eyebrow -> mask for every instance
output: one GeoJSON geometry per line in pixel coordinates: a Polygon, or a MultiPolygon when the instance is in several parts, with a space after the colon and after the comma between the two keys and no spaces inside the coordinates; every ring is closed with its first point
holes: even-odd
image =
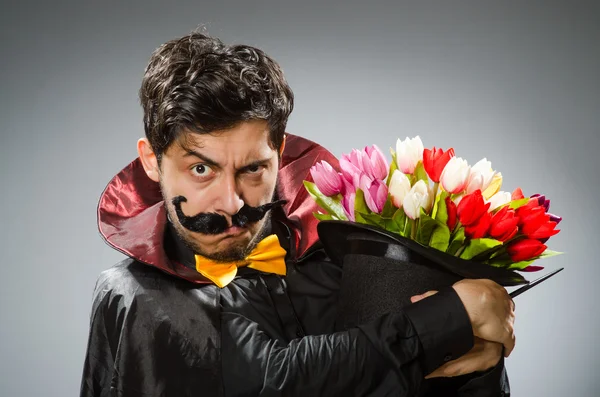
{"type": "MultiPolygon", "coordinates": [[[[183,156],[184,158],[192,156],[198,158],[207,164],[214,167],[223,168],[217,161],[213,160],[206,156],[193,150],[186,150],[186,154],[183,156]]],[[[262,159],[253,161],[237,169],[236,171],[242,171],[258,166],[264,165],[270,162],[270,158],[262,159]]]]}
{"type": "Polygon", "coordinates": [[[216,167],[220,167],[221,166],[217,162],[202,154],[192,150],[188,149],[186,149],[186,153],[183,157],[185,158],[193,156],[198,158],[208,164],[216,167]]]}

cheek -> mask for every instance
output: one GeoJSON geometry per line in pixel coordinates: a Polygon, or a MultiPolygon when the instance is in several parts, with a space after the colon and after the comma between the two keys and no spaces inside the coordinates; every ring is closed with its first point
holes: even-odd
{"type": "Polygon", "coordinates": [[[186,197],[187,201],[181,205],[183,211],[185,215],[191,216],[201,212],[207,212],[215,198],[211,196],[211,189],[206,189],[204,190],[200,189],[192,183],[187,182],[181,178],[173,180],[169,180],[170,183],[165,182],[161,183],[164,199],[168,202],[168,206],[174,214],[175,212],[175,208],[172,203],[173,198],[180,196],[186,197]]]}
{"type": "Polygon", "coordinates": [[[249,205],[257,206],[265,203],[271,200],[276,186],[277,176],[277,172],[265,172],[261,178],[257,180],[247,179],[249,180],[243,183],[243,194],[245,201],[247,200],[249,205]]]}

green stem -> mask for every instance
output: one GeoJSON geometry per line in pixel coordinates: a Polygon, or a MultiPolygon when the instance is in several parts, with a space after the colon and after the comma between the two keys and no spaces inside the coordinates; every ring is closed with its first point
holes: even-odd
{"type": "Polygon", "coordinates": [[[430,215],[431,217],[435,219],[437,215],[437,211],[439,206],[437,195],[439,183],[434,183],[433,190],[433,202],[432,211],[430,215]]]}
{"type": "Polygon", "coordinates": [[[433,188],[433,194],[434,200],[437,199],[437,194],[439,186],[439,182],[435,182],[433,188]]]}
{"type": "Polygon", "coordinates": [[[456,257],[460,257],[460,256],[466,247],[467,246],[463,244],[457,251],[455,254],[456,257]]]}
{"type": "Polygon", "coordinates": [[[416,240],[417,224],[417,220],[412,220],[411,218],[411,238],[412,240],[416,240]]]}

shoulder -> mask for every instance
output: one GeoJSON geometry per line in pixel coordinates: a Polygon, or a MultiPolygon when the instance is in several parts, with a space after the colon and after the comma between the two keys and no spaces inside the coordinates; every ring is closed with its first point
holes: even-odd
{"type": "Polygon", "coordinates": [[[130,307],[133,303],[140,300],[140,297],[161,291],[169,284],[169,279],[173,278],[159,270],[130,258],[127,258],[108,269],[101,272],[97,279],[93,295],[93,310],[94,312],[101,308],[109,308],[113,311],[130,307]]]}
{"type": "Polygon", "coordinates": [[[93,313],[103,310],[109,316],[119,316],[132,310],[138,315],[147,313],[154,314],[158,311],[165,310],[170,311],[184,307],[191,307],[203,301],[212,302],[216,299],[216,291],[209,285],[197,285],[186,280],[169,274],[152,266],[127,258],[101,273],[97,280],[93,296],[93,313]]]}
{"type": "Polygon", "coordinates": [[[153,270],[149,267],[130,258],[128,258],[101,272],[97,279],[95,288],[94,297],[100,296],[110,292],[113,293],[130,293],[138,289],[142,280],[149,276],[145,272],[153,270]]]}

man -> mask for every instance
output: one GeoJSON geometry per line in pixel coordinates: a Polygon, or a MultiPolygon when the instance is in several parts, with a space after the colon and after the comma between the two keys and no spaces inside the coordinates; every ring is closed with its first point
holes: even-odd
{"type": "Polygon", "coordinates": [[[81,388],[81,396],[357,396],[418,395],[425,377],[431,378],[469,374],[447,390],[447,395],[500,395],[509,391],[503,367],[502,350],[507,357],[514,347],[513,308],[505,289],[488,280],[464,280],[446,290],[415,297],[410,308],[344,332],[333,332],[341,268],[327,258],[316,237],[314,206],[301,185],[312,165],[323,159],[337,167],[337,160],[321,146],[284,132],[294,97],[278,65],[262,51],[248,46],[227,46],[216,39],[197,33],[163,44],[151,57],[140,90],[146,136],[138,141],[138,158],[112,179],[102,195],[98,209],[100,232],[109,245],[130,257],[100,275],[95,289],[88,346],[81,388]]]}

